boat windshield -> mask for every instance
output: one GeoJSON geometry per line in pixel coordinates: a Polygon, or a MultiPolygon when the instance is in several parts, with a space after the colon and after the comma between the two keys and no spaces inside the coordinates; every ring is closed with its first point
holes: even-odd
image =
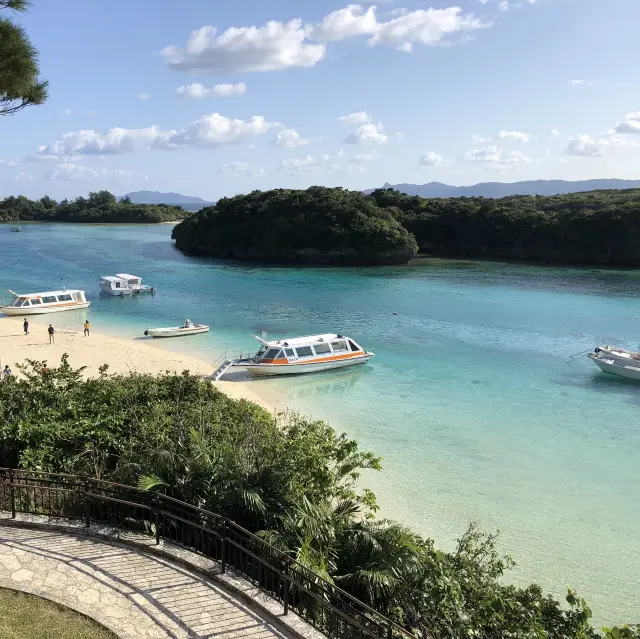
{"type": "Polygon", "coordinates": [[[264,359],[277,359],[281,351],[281,349],[277,348],[272,348],[268,350],[264,356],[264,359]]]}

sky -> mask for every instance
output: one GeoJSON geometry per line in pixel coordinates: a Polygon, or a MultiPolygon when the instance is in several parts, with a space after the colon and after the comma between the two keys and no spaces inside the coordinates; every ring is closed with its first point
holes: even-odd
{"type": "Polygon", "coordinates": [[[258,189],[303,188],[316,184],[364,190],[385,184],[440,182],[457,185],[539,179],[640,178],[640,80],[636,72],[640,51],[640,0],[389,0],[351,5],[337,0],[233,0],[152,0],[34,0],[29,13],[15,16],[40,52],[41,75],[51,83],[48,102],[0,119],[0,195],[70,198],[103,188],[118,194],[139,190],[173,191],[210,200],[258,189]]]}

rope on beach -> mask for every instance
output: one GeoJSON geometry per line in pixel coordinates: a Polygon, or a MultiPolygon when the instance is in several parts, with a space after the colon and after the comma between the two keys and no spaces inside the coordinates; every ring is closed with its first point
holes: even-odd
{"type": "Polygon", "coordinates": [[[64,325],[56,327],[56,332],[59,333],[73,335],[77,335],[80,331],[79,327],[72,325],[64,325]]]}

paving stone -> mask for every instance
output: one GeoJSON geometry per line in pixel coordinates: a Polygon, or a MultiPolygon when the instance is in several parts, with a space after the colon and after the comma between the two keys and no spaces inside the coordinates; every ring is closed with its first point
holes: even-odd
{"type": "Polygon", "coordinates": [[[123,639],[179,639],[183,638],[212,639],[230,639],[238,637],[253,639],[292,639],[292,635],[280,628],[218,585],[202,576],[143,549],[119,547],[107,542],[65,532],[1,526],[0,531],[0,582],[4,586],[46,597],[90,616],[110,629],[123,639]]]}

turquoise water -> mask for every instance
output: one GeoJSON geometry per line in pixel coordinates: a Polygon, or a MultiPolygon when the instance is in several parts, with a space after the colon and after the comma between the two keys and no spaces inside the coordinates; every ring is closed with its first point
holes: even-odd
{"type": "MultiPolygon", "coordinates": [[[[568,356],[603,342],[636,348],[640,339],[640,272],[568,269],[467,262],[435,262],[407,267],[299,269],[232,264],[182,256],[169,241],[171,227],[26,225],[19,235],[0,225],[0,291],[8,288],[24,292],[69,287],[85,288],[92,303],[89,316],[96,331],[138,337],[147,326],[175,325],[186,317],[212,325],[212,333],[162,344],[213,360],[221,351],[255,347],[251,334],[265,329],[271,337],[333,331],[346,333],[378,354],[367,367],[317,375],[251,382],[256,392],[281,407],[291,406],[328,421],[383,457],[384,472],[365,479],[376,490],[383,515],[400,519],[449,548],[473,518],[487,530],[500,529],[503,550],[511,552],[519,565],[512,578],[519,583],[534,580],[558,595],[573,586],[592,603],[598,621],[639,621],[640,613],[640,385],[601,374],[586,358],[567,365],[568,356]],[[113,298],[99,294],[99,276],[130,271],[158,288],[158,295],[133,299],[113,298]]],[[[74,323],[85,315],[69,313],[59,322],[74,323]]]]}

